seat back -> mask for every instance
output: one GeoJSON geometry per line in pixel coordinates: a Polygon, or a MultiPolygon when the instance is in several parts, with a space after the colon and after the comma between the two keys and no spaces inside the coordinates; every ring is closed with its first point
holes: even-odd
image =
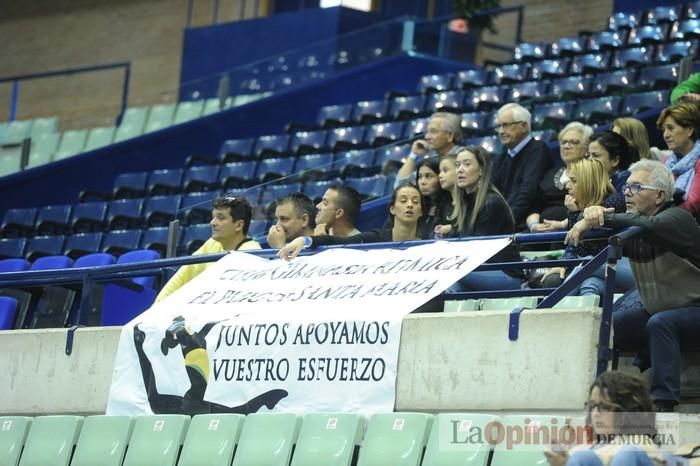
{"type": "Polygon", "coordinates": [[[78,154],[82,152],[85,146],[88,133],[87,130],[71,130],[63,133],[60,143],[53,157],[53,161],[61,160],[78,154]]]}
{"type": "Polygon", "coordinates": [[[111,144],[115,136],[116,128],[114,127],[99,127],[90,129],[87,138],[84,149],[84,151],[88,151],[103,147],[111,144]]]}
{"type": "Polygon", "coordinates": [[[129,447],[122,466],[142,466],[146,465],[175,466],[179,451],[185,436],[190,420],[189,416],[172,414],[170,415],[142,416],[136,419],[132,434],[130,438],[129,447]]]}
{"type": "Polygon", "coordinates": [[[100,247],[103,239],[103,233],[77,233],[67,237],[64,247],[64,253],[70,257],[76,259],[86,254],[96,253],[100,251],[100,247]]]}
{"type": "Polygon", "coordinates": [[[85,418],[83,427],[77,442],[75,451],[70,466],[121,466],[125,453],[128,441],[133,429],[134,420],[127,416],[111,416],[99,415],[85,418]]]}
{"type": "Polygon", "coordinates": [[[503,418],[503,424],[516,435],[518,430],[524,439],[526,435],[530,438],[529,442],[524,441],[513,443],[512,448],[508,448],[507,442],[501,442],[495,447],[492,459],[491,466],[531,465],[546,466],[548,463],[544,455],[544,449],[552,443],[548,433],[556,420],[557,431],[567,424],[564,416],[548,415],[508,415],[503,418]]]}
{"type": "Polygon", "coordinates": [[[497,419],[496,416],[484,414],[460,413],[439,413],[435,418],[427,444],[422,466],[486,466],[488,459],[490,447],[489,443],[482,438],[478,442],[470,441],[475,432],[485,432],[488,425],[497,419]]]}
{"type": "Polygon", "coordinates": [[[363,444],[360,450],[358,466],[418,466],[430,431],[433,418],[432,414],[399,412],[397,413],[382,413],[373,415],[369,421],[363,444]]]}
{"type": "Polygon", "coordinates": [[[472,311],[476,311],[480,310],[480,300],[476,299],[468,299],[464,300],[445,300],[444,305],[443,312],[455,312],[472,311]]]}
{"type": "Polygon", "coordinates": [[[4,257],[7,258],[19,258],[23,256],[26,248],[27,240],[23,238],[4,238],[0,240],[0,258],[4,257]]]}
{"type": "Polygon", "coordinates": [[[31,265],[26,259],[18,258],[10,258],[6,259],[0,260],[0,273],[5,272],[16,272],[29,270],[31,265]]]}
{"type": "Polygon", "coordinates": [[[247,416],[241,433],[237,451],[234,459],[233,466],[286,466],[289,462],[293,446],[296,440],[299,431],[300,421],[296,414],[286,413],[255,413],[247,416]]]}
{"type": "Polygon", "coordinates": [[[29,159],[27,165],[27,169],[48,163],[52,160],[53,155],[57,150],[60,137],[60,133],[47,133],[32,139],[29,159]]]}
{"type": "Polygon", "coordinates": [[[205,464],[209,466],[230,466],[234,451],[239,439],[245,416],[238,414],[208,414],[193,416],[183,446],[178,466],[197,466],[205,464]]]}
{"type": "Polygon", "coordinates": [[[32,418],[20,416],[4,416],[0,418],[0,466],[17,466],[26,438],[32,423],[32,418]]]}
{"type": "Polygon", "coordinates": [[[43,416],[35,418],[26,440],[19,466],[68,466],[71,456],[83,423],[83,416],[43,416]]]}
{"type": "Polygon", "coordinates": [[[357,414],[339,413],[331,414],[308,414],[304,417],[297,441],[291,466],[350,466],[356,447],[360,442],[362,436],[364,424],[362,417],[357,414]]]}
{"type": "Polygon", "coordinates": [[[114,142],[120,142],[127,139],[139,136],[143,133],[147,115],[148,107],[141,107],[139,108],[129,108],[124,113],[121,124],[116,130],[114,138],[114,142]]]}
{"type": "Polygon", "coordinates": [[[17,307],[17,300],[11,297],[4,296],[0,296],[0,330],[10,330],[14,328],[14,323],[16,315],[17,307]]]}
{"type": "Polygon", "coordinates": [[[182,102],[178,103],[174,119],[173,124],[178,124],[182,123],[198,118],[202,115],[204,104],[204,100],[197,100],[195,101],[182,102]]]}
{"type": "Polygon", "coordinates": [[[159,105],[155,105],[150,109],[144,131],[146,133],[158,130],[170,126],[173,122],[175,111],[175,104],[161,104],[159,105]]]}
{"type": "Polygon", "coordinates": [[[553,307],[559,309],[578,309],[594,307],[599,307],[600,297],[599,295],[585,295],[583,296],[567,296],[562,299],[553,307]]]}
{"type": "Polygon", "coordinates": [[[538,296],[526,296],[528,297],[506,298],[491,298],[483,300],[481,308],[483,310],[511,310],[516,307],[535,308],[537,304],[538,296]]]}
{"type": "MultiPolygon", "coordinates": [[[[125,253],[120,256],[117,261],[118,264],[149,261],[150,261],[162,258],[157,251],[145,249],[137,249],[125,253]]],[[[153,288],[153,285],[155,278],[151,276],[146,277],[140,277],[132,278],[133,282],[148,288],[153,288]]]]}

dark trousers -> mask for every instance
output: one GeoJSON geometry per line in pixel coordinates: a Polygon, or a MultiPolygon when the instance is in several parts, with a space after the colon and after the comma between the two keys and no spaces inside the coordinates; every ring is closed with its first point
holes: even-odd
{"type": "Polygon", "coordinates": [[[700,307],[686,307],[666,310],[651,315],[647,313],[640,300],[636,304],[628,300],[623,304],[616,307],[613,314],[614,338],[614,347],[622,351],[641,351],[640,357],[636,362],[643,371],[651,364],[652,374],[651,396],[655,400],[670,400],[678,402],[680,398],[681,346],[685,349],[699,349],[700,323],[700,307]]]}

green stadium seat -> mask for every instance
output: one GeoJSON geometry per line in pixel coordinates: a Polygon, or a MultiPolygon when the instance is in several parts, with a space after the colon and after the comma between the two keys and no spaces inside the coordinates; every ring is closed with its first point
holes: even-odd
{"type": "Polygon", "coordinates": [[[363,419],[359,414],[337,413],[331,414],[308,414],[304,417],[295,448],[291,466],[350,466],[355,448],[361,441],[364,424],[363,419]]]}
{"type": "Polygon", "coordinates": [[[144,132],[145,133],[156,131],[172,125],[175,111],[175,104],[162,104],[158,105],[155,105],[150,109],[147,120],[144,132]]]}
{"type": "Polygon", "coordinates": [[[27,168],[30,168],[49,163],[57,149],[60,137],[60,133],[47,133],[33,139],[28,162],[27,168]]]}
{"type": "Polygon", "coordinates": [[[0,176],[6,176],[17,172],[21,170],[21,145],[13,145],[11,146],[0,146],[0,176]]]}
{"type": "Polygon", "coordinates": [[[29,137],[31,129],[32,124],[32,120],[21,120],[17,121],[13,121],[8,123],[6,136],[5,143],[12,144],[21,143],[24,139],[29,137]]]}
{"type": "Polygon", "coordinates": [[[193,417],[184,443],[178,466],[197,466],[201,465],[214,466],[230,466],[235,448],[238,441],[243,424],[245,420],[245,416],[238,414],[206,414],[193,417]]]}
{"type": "Polygon", "coordinates": [[[219,103],[219,98],[213,98],[211,99],[206,99],[204,106],[203,113],[202,111],[202,116],[213,114],[225,109],[229,107],[231,103],[231,98],[227,98],[224,104],[224,108],[220,108],[219,103]]]}
{"type": "Polygon", "coordinates": [[[582,296],[567,296],[562,299],[553,307],[559,309],[579,309],[595,307],[599,307],[600,296],[596,295],[586,295],[582,296]]]}
{"type": "Polygon", "coordinates": [[[58,147],[53,157],[54,161],[65,159],[81,153],[84,149],[87,137],[87,130],[70,130],[64,132],[62,136],[58,147]]]}
{"type": "Polygon", "coordinates": [[[200,117],[202,114],[204,106],[204,100],[195,100],[197,101],[180,102],[177,106],[174,119],[173,124],[178,124],[186,122],[200,117]]]}
{"type": "Polygon", "coordinates": [[[299,430],[300,420],[295,413],[255,413],[247,416],[243,427],[234,459],[233,466],[285,466],[289,464],[292,450],[299,430]]]}
{"type": "Polygon", "coordinates": [[[45,117],[43,118],[38,118],[34,119],[32,125],[30,135],[33,139],[47,133],[54,133],[58,131],[58,117],[45,117]]]}
{"type": "Polygon", "coordinates": [[[494,298],[484,299],[480,310],[507,310],[509,311],[516,307],[520,306],[526,308],[535,308],[539,298],[536,296],[526,296],[528,297],[506,298],[494,298]]]}
{"type": "Polygon", "coordinates": [[[5,416],[0,418],[0,466],[17,466],[23,446],[32,422],[32,418],[19,416],[5,416]]]}
{"type": "Polygon", "coordinates": [[[100,415],[85,418],[82,430],[78,439],[71,466],[121,466],[129,438],[132,432],[134,422],[132,418],[127,416],[108,416],[100,415]]]}
{"type": "Polygon", "coordinates": [[[8,123],[6,122],[0,122],[0,144],[5,144],[6,132],[7,134],[8,127],[8,123]]]}
{"type": "Polygon", "coordinates": [[[444,312],[453,312],[474,311],[478,311],[480,308],[480,300],[476,299],[468,299],[464,300],[446,300],[444,303],[444,312]]]}
{"type": "MultiPolygon", "coordinates": [[[[545,466],[549,464],[544,455],[544,450],[552,444],[549,434],[555,425],[552,419],[556,419],[556,429],[558,433],[566,424],[565,416],[549,415],[506,415],[502,421],[506,429],[512,429],[521,428],[522,440],[518,442],[513,442],[512,448],[508,449],[505,441],[495,445],[491,466],[545,466]]],[[[510,438],[518,438],[513,433],[510,438]]]]}
{"type": "Polygon", "coordinates": [[[75,445],[83,423],[83,416],[47,416],[35,417],[25,443],[19,466],[68,466],[75,445]]]}
{"type": "Polygon", "coordinates": [[[483,433],[487,425],[496,420],[496,416],[484,414],[458,413],[439,413],[435,418],[427,444],[422,466],[486,466],[491,446],[482,438],[482,442],[474,442],[474,436],[468,437],[479,429],[483,433]]]}
{"type": "Polygon", "coordinates": [[[111,144],[115,136],[116,128],[114,127],[97,127],[89,130],[84,150],[85,152],[100,148],[111,144]]]}
{"type": "Polygon", "coordinates": [[[137,418],[130,440],[123,466],[145,466],[149,465],[174,466],[176,461],[190,421],[189,416],[172,414],[173,415],[162,415],[144,416],[137,418]]]}
{"type": "Polygon", "coordinates": [[[418,466],[430,431],[433,418],[432,414],[416,413],[400,413],[383,413],[373,415],[369,421],[363,444],[360,449],[358,466],[418,466]]]}
{"type": "Polygon", "coordinates": [[[115,133],[114,142],[120,142],[143,134],[149,107],[139,107],[137,108],[130,108],[125,111],[121,124],[117,129],[115,133]]]}

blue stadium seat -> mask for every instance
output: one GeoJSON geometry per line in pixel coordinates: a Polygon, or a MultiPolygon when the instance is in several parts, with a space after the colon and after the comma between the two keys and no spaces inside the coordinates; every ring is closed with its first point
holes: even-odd
{"type": "Polygon", "coordinates": [[[446,74],[435,74],[422,76],[419,82],[417,90],[421,93],[426,94],[437,92],[443,92],[451,89],[454,78],[453,74],[448,73],[446,74]]]}
{"type": "Polygon", "coordinates": [[[25,237],[33,233],[38,209],[34,208],[13,208],[6,211],[4,216],[2,225],[0,228],[4,237],[11,238],[25,237]]]}
{"type": "Polygon", "coordinates": [[[678,64],[665,64],[667,65],[648,66],[641,69],[635,83],[637,84],[633,87],[641,90],[644,89],[668,89],[673,87],[678,81],[678,64]]]}
{"type": "Polygon", "coordinates": [[[297,160],[295,167],[295,172],[300,174],[301,179],[304,181],[325,179],[337,172],[333,162],[335,157],[333,153],[326,153],[302,155],[297,160]]]}
{"type": "Polygon", "coordinates": [[[208,193],[191,193],[183,196],[181,204],[180,210],[184,212],[185,218],[187,224],[199,224],[203,223],[208,224],[211,219],[211,214],[212,208],[211,201],[219,196],[220,192],[210,192],[208,193]]]}
{"type": "Polygon", "coordinates": [[[14,328],[14,323],[17,311],[17,300],[11,297],[5,296],[0,296],[0,330],[10,330],[14,328]]]}
{"type": "Polygon", "coordinates": [[[464,91],[458,90],[453,90],[449,91],[444,91],[430,94],[427,99],[426,104],[426,111],[432,113],[438,111],[458,111],[464,107],[464,91]]]}
{"type": "Polygon", "coordinates": [[[678,22],[672,26],[669,35],[670,39],[686,39],[700,38],[700,17],[697,17],[678,22]]]}
{"type": "Polygon", "coordinates": [[[626,49],[622,49],[615,51],[612,59],[611,66],[613,68],[620,69],[624,69],[628,67],[652,63],[654,48],[650,46],[642,46],[640,47],[634,47],[626,49]]]}
{"type": "Polygon", "coordinates": [[[565,38],[560,38],[553,42],[550,47],[550,56],[554,57],[576,55],[583,53],[585,51],[586,45],[585,40],[580,37],[563,37],[565,38]]]}
{"type": "Polygon", "coordinates": [[[294,134],[291,140],[289,149],[291,153],[300,154],[308,154],[323,152],[326,148],[325,141],[326,143],[327,133],[324,129],[320,131],[301,131],[294,134]]]}
{"type": "Polygon", "coordinates": [[[383,175],[375,175],[375,176],[356,178],[348,178],[344,180],[346,184],[356,189],[361,195],[364,200],[385,196],[387,177],[383,175]]]}
{"type": "Polygon", "coordinates": [[[236,188],[241,188],[251,186],[255,181],[255,173],[259,162],[250,160],[252,161],[244,161],[227,163],[221,167],[221,171],[219,177],[221,181],[222,185],[225,190],[236,188]]]}
{"type": "Polygon", "coordinates": [[[168,238],[168,234],[169,228],[165,226],[160,226],[158,227],[152,227],[143,231],[140,242],[139,248],[144,249],[151,249],[156,251],[163,257],[165,257],[166,253],[168,238]]]}
{"type": "Polygon", "coordinates": [[[525,82],[513,84],[511,85],[506,97],[506,101],[520,102],[528,100],[538,100],[544,98],[546,95],[547,85],[547,81],[531,81],[529,82],[525,82]]]}
{"type": "Polygon", "coordinates": [[[142,197],[146,191],[146,186],[149,173],[147,172],[136,172],[132,173],[124,173],[117,176],[115,180],[112,194],[113,199],[134,198],[142,197]]]}
{"type": "Polygon", "coordinates": [[[470,113],[465,113],[461,114],[461,123],[462,133],[467,136],[483,134],[486,130],[485,118],[491,113],[485,112],[472,112],[470,113]]]}
{"type": "Polygon", "coordinates": [[[100,231],[104,226],[108,206],[107,202],[91,202],[74,205],[71,218],[71,225],[74,233],[83,233],[100,231]]]}
{"type": "Polygon", "coordinates": [[[200,192],[204,192],[213,191],[217,189],[219,185],[219,175],[220,167],[217,165],[201,165],[190,167],[185,173],[182,182],[183,189],[185,193],[200,192]]]}
{"type": "Polygon", "coordinates": [[[211,226],[208,224],[200,224],[196,225],[191,225],[186,228],[184,233],[182,236],[181,245],[185,247],[186,254],[190,255],[196,251],[205,241],[211,237],[211,226]]]}
{"type": "Polygon", "coordinates": [[[465,102],[465,108],[477,110],[491,109],[495,109],[505,104],[505,99],[506,89],[510,86],[485,86],[480,88],[476,88],[468,92],[465,102]]]}
{"type": "Polygon", "coordinates": [[[142,234],[141,230],[117,230],[105,233],[102,244],[102,251],[108,253],[118,256],[132,250],[135,250],[139,248],[140,240],[142,234]]]}
{"type": "Polygon", "coordinates": [[[30,262],[25,259],[21,258],[9,258],[0,260],[0,273],[11,272],[18,272],[25,271],[29,270],[31,266],[30,262]]]}
{"type": "Polygon", "coordinates": [[[37,234],[42,235],[48,235],[63,234],[67,233],[70,223],[72,209],[72,205],[54,205],[50,206],[46,206],[39,209],[35,222],[37,234]]]}
{"type": "Polygon", "coordinates": [[[248,232],[248,236],[254,239],[259,238],[265,237],[267,233],[268,227],[268,221],[263,219],[257,219],[251,221],[248,232]]]}
{"type": "Polygon", "coordinates": [[[374,175],[379,173],[380,166],[375,164],[375,151],[371,149],[365,149],[363,150],[354,150],[339,154],[336,159],[336,166],[342,178],[356,178],[374,175]]]}
{"type": "Polygon", "coordinates": [[[471,138],[465,141],[465,145],[476,145],[480,146],[492,154],[496,155],[502,153],[502,146],[498,137],[496,136],[485,136],[483,137],[471,138]]]}
{"type": "Polygon", "coordinates": [[[588,38],[587,47],[588,52],[595,52],[607,50],[613,50],[623,46],[625,42],[623,33],[616,31],[604,31],[592,35],[588,38]]]}
{"type": "Polygon", "coordinates": [[[592,124],[603,124],[613,119],[617,116],[621,101],[621,97],[608,96],[606,97],[599,97],[580,101],[574,112],[573,120],[580,121],[592,124]]]}
{"type": "Polygon", "coordinates": [[[667,26],[661,25],[647,25],[635,28],[630,31],[627,42],[630,46],[654,44],[658,44],[664,42],[667,36],[668,30],[667,26]]]}
{"type": "Polygon", "coordinates": [[[220,159],[224,163],[254,159],[253,146],[256,140],[252,138],[248,138],[246,139],[237,139],[227,140],[222,143],[219,153],[220,159]]]}
{"type": "Polygon", "coordinates": [[[368,145],[375,147],[391,143],[399,140],[402,138],[404,127],[404,123],[399,121],[394,122],[378,123],[371,125],[366,129],[365,136],[365,140],[368,145]]]}
{"type": "Polygon", "coordinates": [[[532,131],[531,133],[534,138],[542,141],[546,143],[554,142],[557,138],[557,133],[552,130],[546,130],[542,131],[532,131]]]}
{"type": "Polygon", "coordinates": [[[336,128],[329,131],[327,145],[334,151],[340,151],[363,147],[365,127],[361,126],[352,127],[336,128]]]}
{"type": "Polygon", "coordinates": [[[352,120],[353,104],[344,104],[342,105],[333,105],[325,106],[320,109],[317,121],[319,125],[324,128],[331,128],[348,125],[352,120]]]}
{"type": "Polygon", "coordinates": [[[571,61],[569,72],[573,75],[579,75],[587,73],[594,73],[607,70],[610,59],[610,52],[597,52],[573,57],[571,61]]]}
{"type": "Polygon", "coordinates": [[[547,45],[538,43],[518,43],[514,49],[514,53],[513,57],[515,61],[524,62],[538,61],[545,58],[547,50],[547,45]]]}
{"type": "Polygon", "coordinates": [[[659,6],[649,9],[645,16],[645,22],[647,25],[651,25],[669,23],[673,23],[679,19],[680,19],[680,11],[678,6],[659,6]]]}
{"type": "Polygon", "coordinates": [[[698,51],[700,48],[700,40],[696,39],[691,40],[687,40],[672,42],[661,44],[657,47],[654,57],[654,61],[657,63],[672,63],[680,61],[683,57],[689,57],[694,58],[698,56],[698,51]]]}
{"type": "MultiPolygon", "coordinates": [[[[69,314],[75,298],[75,291],[71,289],[58,286],[44,286],[39,294],[35,309],[30,314],[30,321],[29,328],[60,328],[65,326],[68,320],[69,314]]],[[[34,261],[30,270],[34,271],[45,270],[67,269],[73,267],[73,260],[66,256],[60,255],[42,257],[34,261]]]]}
{"type": "Polygon", "coordinates": [[[121,199],[110,202],[107,214],[107,221],[109,229],[114,230],[122,230],[134,228],[140,228],[142,223],[142,214],[144,199],[121,199]]]}
{"type": "Polygon", "coordinates": [[[530,76],[531,79],[535,80],[560,77],[566,75],[568,71],[569,62],[569,58],[560,58],[556,59],[548,59],[539,61],[532,64],[530,76]]]}
{"type": "Polygon", "coordinates": [[[637,71],[636,69],[624,69],[606,73],[602,73],[596,76],[593,83],[592,92],[598,95],[607,95],[614,92],[623,92],[626,90],[632,90],[637,71]]]}
{"type": "Polygon", "coordinates": [[[390,101],[388,113],[391,118],[405,120],[415,118],[423,115],[425,110],[425,95],[415,95],[413,96],[397,96],[390,101]]]}
{"type": "Polygon", "coordinates": [[[406,157],[410,154],[411,150],[410,143],[405,145],[397,145],[384,148],[380,148],[376,150],[375,159],[375,165],[381,167],[381,173],[387,175],[393,174],[397,172],[403,163],[406,157]]]}
{"type": "Polygon", "coordinates": [[[414,137],[417,133],[426,133],[429,121],[429,117],[425,117],[406,121],[405,125],[403,137],[406,138],[410,138],[414,137]]]}
{"type": "Polygon", "coordinates": [[[149,195],[154,196],[163,195],[178,194],[181,189],[183,174],[183,169],[161,169],[159,170],[155,170],[150,173],[147,184],[148,188],[147,188],[149,195]]]}
{"type": "Polygon", "coordinates": [[[293,173],[293,167],[296,160],[292,158],[287,157],[283,158],[270,158],[261,160],[258,164],[256,175],[260,182],[262,183],[289,175],[293,173]]]}
{"type": "Polygon", "coordinates": [[[275,157],[284,154],[288,151],[290,136],[287,134],[280,134],[276,135],[267,135],[258,137],[258,138],[255,144],[254,154],[258,157],[275,157]]]}
{"type": "Polygon", "coordinates": [[[358,101],[355,105],[352,115],[353,120],[360,123],[371,123],[383,121],[389,118],[387,111],[388,109],[388,102],[382,98],[381,100],[363,101],[358,101]]]}
{"type": "Polygon", "coordinates": [[[553,129],[558,130],[567,123],[572,120],[573,113],[576,102],[572,101],[561,102],[535,105],[532,111],[532,126],[536,129],[553,129]]]}
{"type": "Polygon", "coordinates": [[[261,198],[260,203],[264,206],[268,207],[278,199],[289,194],[302,191],[302,183],[298,182],[296,183],[272,184],[264,187],[261,198]]]}
{"type": "Polygon", "coordinates": [[[317,181],[312,181],[305,184],[303,193],[308,196],[316,204],[321,201],[322,198],[328,187],[339,181],[336,180],[321,180],[317,181]]]}
{"type": "Polygon", "coordinates": [[[580,76],[574,76],[570,77],[565,77],[551,80],[548,94],[555,99],[560,100],[576,97],[588,96],[591,85],[590,80],[581,78],[580,76]]]}
{"type": "Polygon", "coordinates": [[[664,107],[667,103],[669,98],[669,90],[659,90],[640,93],[628,94],[624,95],[620,110],[620,114],[625,115],[635,115],[651,109],[664,107]]]}
{"type": "Polygon", "coordinates": [[[27,242],[27,239],[23,238],[4,238],[0,240],[0,258],[19,258],[24,256],[24,253],[27,242]]]}
{"type": "Polygon", "coordinates": [[[473,69],[461,71],[455,76],[454,86],[458,88],[464,89],[483,86],[488,84],[488,71],[481,69],[473,69]]]}
{"type": "Polygon", "coordinates": [[[143,209],[142,216],[145,220],[148,227],[156,227],[167,226],[170,221],[174,220],[176,216],[181,203],[181,195],[172,195],[170,196],[164,196],[152,197],[146,200],[143,209]]]}
{"type": "Polygon", "coordinates": [[[99,252],[103,238],[103,233],[97,232],[90,233],[78,233],[68,236],[67,237],[64,246],[63,253],[73,259],[77,259],[80,257],[85,255],[99,252]]]}
{"type": "Polygon", "coordinates": [[[492,70],[492,77],[493,84],[502,84],[522,82],[527,79],[529,72],[529,64],[514,63],[498,66],[492,70]]]}
{"type": "Polygon", "coordinates": [[[700,19],[700,0],[694,0],[687,3],[683,9],[683,16],[688,19],[700,19]]]}
{"type": "Polygon", "coordinates": [[[62,255],[63,245],[65,241],[65,236],[61,235],[56,235],[54,236],[36,236],[28,241],[25,253],[25,256],[28,260],[33,261],[44,256],[62,255]]]}
{"type": "Polygon", "coordinates": [[[608,25],[608,29],[611,30],[617,31],[617,30],[634,28],[641,24],[641,19],[639,13],[621,12],[614,12],[609,18],[608,25]]]}

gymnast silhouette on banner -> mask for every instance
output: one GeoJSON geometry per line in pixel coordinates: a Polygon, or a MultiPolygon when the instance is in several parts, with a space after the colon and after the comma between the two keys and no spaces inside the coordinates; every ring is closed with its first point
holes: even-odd
{"type": "Polygon", "coordinates": [[[180,346],[184,359],[185,369],[191,385],[190,389],[182,396],[162,394],[158,393],[153,367],[143,349],[146,336],[137,323],[133,329],[133,337],[150,406],[154,414],[186,414],[190,415],[212,413],[231,413],[246,414],[257,412],[262,406],[273,409],[279,401],[288,395],[287,390],[273,389],[261,394],[240,405],[231,407],[203,400],[208,383],[210,372],[210,363],[206,343],[206,334],[221,321],[207,323],[197,333],[186,324],[184,317],[178,315],[166,330],[160,345],[162,353],[165,357],[170,350],[180,346]]]}

